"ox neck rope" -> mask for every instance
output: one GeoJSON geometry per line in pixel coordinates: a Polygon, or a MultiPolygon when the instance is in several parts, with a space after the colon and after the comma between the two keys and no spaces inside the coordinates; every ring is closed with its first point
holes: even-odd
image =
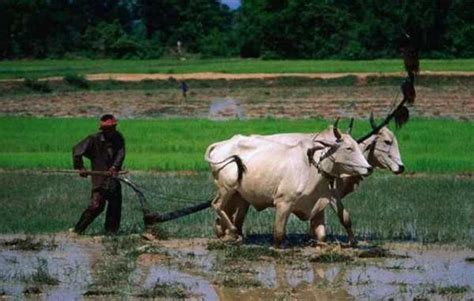
{"type": "Polygon", "coordinates": [[[321,173],[323,177],[327,179],[331,187],[334,188],[336,176],[324,170],[323,169],[321,165],[322,161],[327,158],[335,164],[337,162],[336,161],[332,155],[332,153],[327,156],[326,156],[330,149],[329,148],[326,150],[322,150],[321,155],[320,154],[319,159],[316,163],[312,157],[310,159],[318,170],[318,173],[321,173]]]}
{"type": "MultiPolygon", "coordinates": [[[[321,168],[321,164],[323,160],[328,159],[334,164],[339,164],[351,167],[354,167],[365,168],[365,167],[361,165],[344,163],[338,161],[334,158],[333,153],[330,153],[330,154],[326,156],[326,154],[330,151],[328,150],[322,152],[317,163],[316,164],[316,169],[317,167],[319,173],[321,173],[324,177],[328,179],[331,185],[332,188],[335,184],[335,180],[338,176],[326,171],[321,168]]],[[[314,162],[312,158],[310,159],[314,162]]]]}

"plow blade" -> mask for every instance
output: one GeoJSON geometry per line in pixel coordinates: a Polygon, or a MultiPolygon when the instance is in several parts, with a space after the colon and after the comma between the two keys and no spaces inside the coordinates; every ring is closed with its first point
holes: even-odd
{"type": "Polygon", "coordinates": [[[207,202],[200,203],[196,205],[180,209],[171,212],[159,214],[159,213],[144,212],[144,219],[145,225],[149,226],[157,223],[161,223],[183,217],[202,210],[206,209],[210,207],[212,201],[205,201],[207,202]]]}

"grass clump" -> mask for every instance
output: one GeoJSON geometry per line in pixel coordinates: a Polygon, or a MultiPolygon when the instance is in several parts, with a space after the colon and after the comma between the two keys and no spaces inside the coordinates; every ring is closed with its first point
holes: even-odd
{"type": "Polygon", "coordinates": [[[231,260],[235,259],[244,260],[255,261],[265,257],[280,258],[281,254],[277,251],[266,247],[256,246],[232,246],[224,249],[224,253],[227,260],[231,260]]]}
{"type": "Polygon", "coordinates": [[[389,256],[389,252],[386,249],[378,247],[372,247],[359,253],[358,257],[361,258],[380,258],[389,256]]]}
{"type": "MultiPolygon", "coordinates": [[[[37,295],[42,293],[41,289],[39,287],[35,286],[30,286],[32,287],[28,287],[23,290],[23,294],[26,295],[37,295]]],[[[0,294],[1,296],[1,292],[0,294]]]]}
{"type": "Polygon", "coordinates": [[[257,287],[261,287],[262,283],[259,281],[255,279],[246,277],[242,277],[242,275],[224,275],[222,281],[219,282],[219,284],[225,287],[234,288],[242,288],[257,287]]]}
{"type": "Polygon", "coordinates": [[[73,73],[71,73],[64,76],[63,79],[66,83],[76,88],[83,89],[89,89],[90,85],[89,81],[82,75],[77,74],[73,73]]]}
{"type": "Polygon", "coordinates": [[[47,81],[40,81],[36,79],[30,78],[25,78],[24,81],[24,85],[28,88],[36,92],[44,93],[48,93],[52,92],[52,89],[47,81]]]}
{"type": "Polygon", "coordinates": [[[59,284],[59,280],[51,276],[48,272],[48,264],[46,260],[47,259],[38,259],[38,266],[36,271],[37,272],[32,275],[32,281],[37,284],[53,285],[57,285],[59,284]]]}
{"type": "Polygon", "coordinates": [[[353,261],[353,259],[351,256],[335,252],[326,252],[328,253],[323,253],[315,256],[310,259],[311,262],[324,263],[348,262],[353,261]]]}
{"type": "Polygon", "coordinates": [[[136,267],[136,259],[141,252],[137,252],[137,247],[140,243],[140,238],[134,235],[132,236],[117,236],[107,237],[102,241],[105,248],[105,260],[100,264],[97,270],[96,285],[107,290],[126,285],[129,280],[129,276],[136,267]]]}
{"type": "Polygon", "coordinates": [[[82,295],[85,296],[106,296],[115,295],[116,293],[115,291],[111,290],[104,289],[94,286],[96,285],[91,285],[87,291],[82,295]]]}
{"type": "Polygon", "coordinates": [[[163,298],[180,299],[184,299],[189,297],[185,286],[181,283],[157,282],[153,288],[146,290],[141,293],[136,295],[137,297],[144,298],[163,298]]]}
{"type": "Polygon", "coordinates": [[[29,236],[23,239],[17,238],[16,238],[12,240],[2,242],[1,245],[9,247],[16,250],[29,251],[38,251],[42,250],[44,246],[42,242],[41,241],[37,241],[32,237],[29,236]]]}
{"type": "Polygon", "coordinates": [[[467,286],[460,286],[452,285],[450,286],[437,288],[436,291],[438,294],[443,295],[460,294],[465,293],[469,291],[469,287],[467,286]]]}
{"type": "Polygon", "coordinates": [[[220,240],[209,240],[207,244],[207,250],[224,250],[228,247],[228,243],[225,242],[220,240]]]}

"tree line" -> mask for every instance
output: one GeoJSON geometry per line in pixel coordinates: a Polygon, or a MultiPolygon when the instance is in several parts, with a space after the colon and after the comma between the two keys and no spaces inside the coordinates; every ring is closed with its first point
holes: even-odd
{"type": "Polygon", "coordinates": [[[400,0],[388,1],[366,0],[243,0],[238,10],[231,10],[217,0],[0,0],[0,59],[27,58],[66,58],[77,57],[100,58],[159,58],[165,56],[234,57],[257,57],[269,59],[365,59],[394,57],[398,55],[400,40],[406,32],[413,37],[423,57],[441,58],[460,57],[474,57],[474,6],[470,0],[420,0],[416,1],[400,0]]]}

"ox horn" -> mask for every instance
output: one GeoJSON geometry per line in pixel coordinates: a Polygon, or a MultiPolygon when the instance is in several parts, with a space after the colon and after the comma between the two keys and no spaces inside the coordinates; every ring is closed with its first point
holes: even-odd
{"type": "Polygon", "coordinates": [[[343,137],[342,136],[340,132],[337,127],[338,126],[339,118],[340,117],[338,117],[335,122],[333,126],[333,131],[334,135],[338,141],[339,140],[343,137]]]}
{"type": "Polygon", "coordinates": [[[354,118],[351,118],[350,121],[348,128],[347,133],[348,134],[350,135],[352,131],[353,128],[354,118]]]}
{"type": "Polygon", "coordinates": [[[372,111],[369,118],[369,120],[370,124],[373,130],[377,128],[377,126],[374,120],[374,115],[372,111]]]}

